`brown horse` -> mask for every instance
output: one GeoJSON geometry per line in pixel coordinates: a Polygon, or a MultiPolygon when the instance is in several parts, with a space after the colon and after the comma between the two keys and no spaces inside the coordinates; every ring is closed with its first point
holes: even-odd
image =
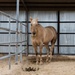
{"type": "Polygon", "coordinates": [[[50,26],[45,27],[45,28],[41,26],[38,22],[38,19],[34,19],[30,18],[31,26],[31,34],[32,34],[31,38],[32,44],[34,48],[36,55],[36,64],[38,64],[38,59],[37,46],[39,46],[40,50],[40,64],[44,63],[42,61],[42,52],[43,44],[47,49],[47,57],[46,61],[48,62],[49,61],[50,62],[52,58],[52,54],[54,47],[57,37],[57,33],[54,27],[50,26]],[[51,48],[49,48],[49,42],[51,42],[51,48]]]}

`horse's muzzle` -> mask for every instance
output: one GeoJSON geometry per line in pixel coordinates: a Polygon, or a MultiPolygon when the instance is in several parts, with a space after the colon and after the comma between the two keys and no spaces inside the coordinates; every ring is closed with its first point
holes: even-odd
{"type": "Polygon", "coordinates": [[[35,33],[34,31],[33,35],[37,34],[35,33]]]}
{"type": "Polygon", "coordinates": [[[32,36],[36,36],[36,33],[34,32],[33,31],[32,36]]]}

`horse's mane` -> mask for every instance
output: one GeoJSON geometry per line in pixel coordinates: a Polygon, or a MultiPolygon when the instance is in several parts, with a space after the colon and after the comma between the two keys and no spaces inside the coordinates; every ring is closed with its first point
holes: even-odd
{"type": "Polygon", "coordinates": [[[37,27],[42,27],[42,25],[38,23],[37,27]]]}
{"type": "Polygon", "coordinates": [[[38,23],[39,27],[40,26],[42,25],[38,23]]]}

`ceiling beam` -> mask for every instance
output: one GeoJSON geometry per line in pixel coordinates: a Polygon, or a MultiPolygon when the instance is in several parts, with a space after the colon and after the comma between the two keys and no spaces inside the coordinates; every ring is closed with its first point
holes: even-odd
{"type": "Polygon", "coordinates": [[[24,2],[27,4],[75,4],[75,2],[24,2]]]}

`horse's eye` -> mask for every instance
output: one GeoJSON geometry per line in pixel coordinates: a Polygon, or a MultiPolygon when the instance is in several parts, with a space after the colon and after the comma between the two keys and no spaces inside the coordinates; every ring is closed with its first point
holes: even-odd
{"type": "Polygon", "coordinates": [[[31,25],[32,27],[32,24],[31,25]]]}

